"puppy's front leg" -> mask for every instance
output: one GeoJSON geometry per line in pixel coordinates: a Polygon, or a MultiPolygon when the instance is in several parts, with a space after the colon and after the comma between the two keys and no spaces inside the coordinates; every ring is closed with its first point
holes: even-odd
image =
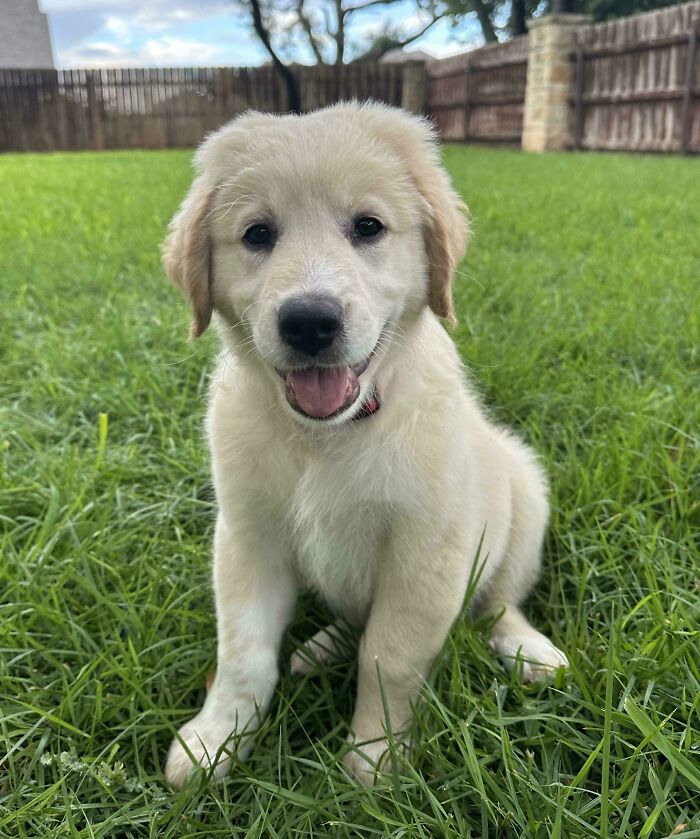
{"type": "Polygon", "coordinates": [[[279,540],[268,534],[253,533],[244,526],[232,534],[219,514],[214,541],[214,578],[216,601],[218,641],[217,672],[201,712],[181,728],[171,746],[166,763],[166,777],[176,787],[180,787],[197,765],[208,767],[216,764],[215,776],[225,775],[230,761],[230,749],[244,759],[252,746],[252,736],[259,714],[265,713],[278,678],[278,655],[281,636],[290,618],[295,596],[295,586],[279,540]]]}
{"type": "Polygon", "coordinates": [[[358,693],[352,723],[354,750],[345,756],[345,765],[359,781],[368,785],[374,783],[376,766],[387,749],[387,709],[393,733],[400,734],[408,728],[412,714],[411,703],[415,699],[461,608],[466,588],[466,551],[460,551],[452,536],[429,542],[425,536],[426,525],[402,525],[391,539],[388,551],[383,555],[369,619],[360,643],[358,658],[358,693]]]}

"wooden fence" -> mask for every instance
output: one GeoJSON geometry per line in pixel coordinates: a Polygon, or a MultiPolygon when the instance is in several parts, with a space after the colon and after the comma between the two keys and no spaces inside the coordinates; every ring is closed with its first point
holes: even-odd
{"type": "Polygon", "coordinates": [[[571,59],[576,62],[575,88],[572,103],[575,115],[574,144],[576,148],[593,149],[700,152],[700,66],[698,44],[700,25],[700,2],[694,2],[624,19],[582,27],[578,34],[577,48],[571,59]]]}
{"type": "MultiPolygon", "coordinates": [[[[0,70],[0,150],[30,151],[129,148],[191,147],[199,143],[203,136],[237,114],[250,108],[266,111],[285,111],[284,94],[272,67],[251,69],[227,68],[130,69],[41,71],[0,70]]],[[[376,99],[395,105],[402,105],[404,69],[400,64],[367,64],[339,67],[301,67],[295,69],[299,82],[303,110],[311,110],[341,99],[376,99]]]]}
{"type": "MultiPolygon", "coordinates": [[[[245,110],[284,111],[285,94],[271,66],[252,69],[226,68],[42,71],[0,70],[0,151],[192,147],[208,132],[245,110]]],[[[557,105],[550,107],[546,85],[528,97],[529,115],[549,110],[561,124],[562,145],[584,149],[700,152],[700,0],[602,24],[578,24],[572,53],[570,37],[558,53],[563,63],[551,77],[552,89],[557,88],[557,105]],[[575,70],[570,97],[567,86],[571,67],[575,70]]],[[[520,145],[523,130],[529,39],[525,35],[503,44],[494,44],[448,59],[428,63],[388,64],[365,63],[333,67],[295,67],[305,112],[341,99],[373,99],[427,113],[436,121],[443,140],[520,145]]],[[[533,56],[541,58],[533,36],[533,56]]]]}
{"type": "Polygon", "coordinates": [[[527,37],[519,37],[503,44],[494,44],[448,59],[428,63],[428,111],[438,126],[444,140],[520,145],[522,132],[527,66],[527,37]]]}

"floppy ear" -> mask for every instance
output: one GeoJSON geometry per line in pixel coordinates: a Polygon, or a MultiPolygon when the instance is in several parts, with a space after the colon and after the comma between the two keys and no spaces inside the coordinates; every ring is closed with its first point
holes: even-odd
{"type": "Polygon", "coordinates": [[[441,163],[437,131],[426,119],[409,114],[405,111],[373,103],[359,107],[379,138],[402,157],[406,164],[409,176],[424,201],[423,225],[429,268],[429,304],[434,313],[452,324],[456,323],[452,300],[452,285],[454,272],[466,249],[468,234],[468,225],[465,205],[451,184],[450,178],[441,163]]]}
{"type": "Polygon", "coordinates": [[[208,231],[208,218],[210,210],[211,192],[200,175],[193,183],[179,210],[170,223],[169,231],[162,248],[162,262],[168,276],[188,297],[192,308],[193,318],[190,333],[191,338],[199,337],[209,325],[213,309],[210,284],[211,260],[211,244],[208,231]]]}
{"type": "Polygon", "coordinates": [[[453,325],[457,323],[453,307],[452,292],[454,272],[465,252],[468,238],[468,225],[464,203],[452,187],[448,176],[437,161],[434,151],[430,161],[422,161],[411,173],[413,180],[426,205],[425,236],[429,267],[430,284],[429,289],[429,305],[433,312],[453,325]]]}
{"type": "Polygon", "coordinates": [[[179,210],[172,220],[162,248],[162,262],[169,277],[189,298],[193,313],[190,338],[198,337],[208,328],[213,312],[213,304],[211,292],[212,247],[209,231],[211,211],[218,186],[226,176],[230,176],[236,155],[245,145],[250,131],[279,119],[274,115],[250,111],[238,117],[206,137],[195,154],[194,167],[197,175],[179,210]]]}

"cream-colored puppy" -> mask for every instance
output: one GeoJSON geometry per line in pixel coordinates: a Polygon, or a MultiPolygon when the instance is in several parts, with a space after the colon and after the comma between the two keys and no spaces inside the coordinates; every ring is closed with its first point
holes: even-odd
{"type": "MultiPolygon", "coordinates": [[[[166,777],[178,787],[198,763],[224,775],[231,752],[246,756],[259,715],[265,712],[277,682],[280,641],[300,588],[316,590],[341,618],[363,628],[358,655],[358,689],[346,766],[368,784],[388,743],[382,690],[395,734],[409,726],[412,704],[461,607],[477,560],[480,567],[473,604],[499,613],[491,644],[509,666],[522,659],[525,679],[536,679],[567,663],[565,655],[529,624],[518,607],[539,575],[541,546],[548,514],[546,482],[534,456],[522,442],[490,422],[469,388],[457,352],[439,320],[453,321],[450,282],[467,243],[464,207],[441,166],[433,132],[425,121],[379,104],[346,104],[299,117],[246,114],[209,137],[196,155],[197,178],[171,226],[163,253],[167,272],[189,297],[194,314],[192,335],[201,335],[214,315],[225,349],[213,379],[207,422],[219,510],[214,547],[214,581],[218,627],[218,669],[202,711],[182,728],[169,750],[166,777]]],[[[291,662],[296,672],[335,653],[333,627],[320,631],[291,662]]]]}

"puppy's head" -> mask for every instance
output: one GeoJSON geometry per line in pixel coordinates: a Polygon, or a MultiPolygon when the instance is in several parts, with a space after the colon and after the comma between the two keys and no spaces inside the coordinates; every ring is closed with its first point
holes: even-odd
{"type": "Polygon", "coordinates": [[[462,204],[441,164],[433,132],[425,121],[384,106],[347,104],[299,117],[246,114],[207,138],[195,157],[197,176],[171,227],[162,252],[166,271],[188,296],[193,310],[192,336],[202,335],[215,310],[223,321],[225,339],[239,350],[242,357],[261,363],[278,384],[280,395],[302,420],[341,422],[357,414],[372,388],[372,372],[396,335],[427,306],[450,323],[454,321],[451,289],[454,270],[466,247],[467,227],[462,204]]]}

